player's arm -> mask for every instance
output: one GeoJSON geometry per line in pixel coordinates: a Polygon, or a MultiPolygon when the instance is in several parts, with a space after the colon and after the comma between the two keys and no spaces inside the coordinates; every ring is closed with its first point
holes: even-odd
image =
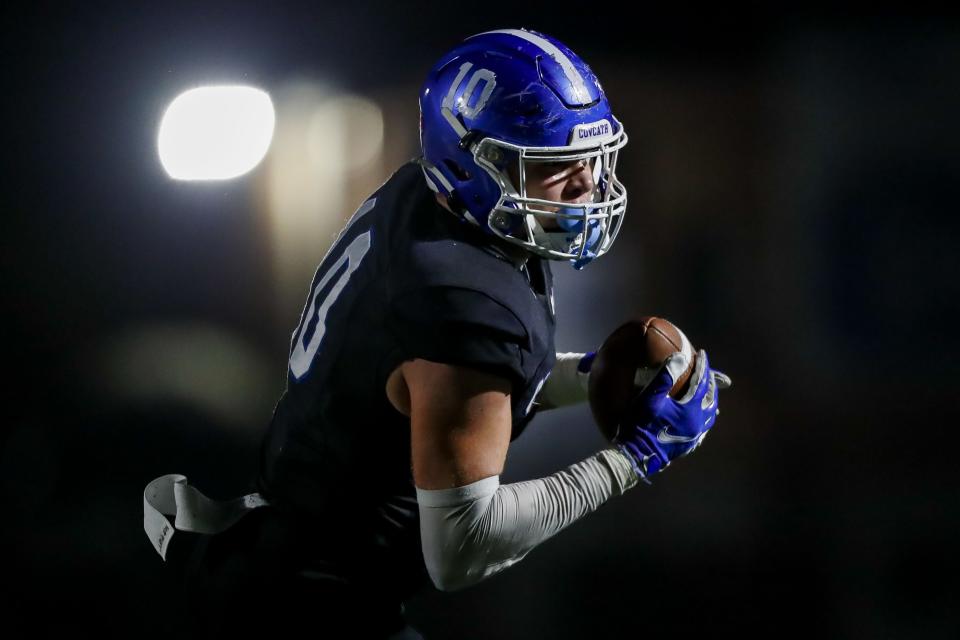
{"type": "Polygon", "coordinates": [[[540,411],[586,402],[588,398],[588,385],[590,368],[596,352],[584,353],[569,352],[556,354],[556,362],[550,374],[537,397],[536,402],[540,411]]]}
{"type": "Polygon", "coordinates": [[[468,587],[520,561],[530,550],[581,517],[593,511],[612,496],[621,494],[638,482],[629,457],[615,448],[608,448],[548,477],[504,485],[498,481],[505,461],[511,429],[509,382],[503,378],[464,367],[414,359],[400,366],[410,401],[413,468],[420,513],[422,546],[428,572],[438,589],[452,591],[468,587]]]}
{"type": "Polygon", "coordinates": [[[445,489],[463,485],[502,473],[511,433],[510,383],[504,378],[469,368],[418,359],[401,364],[401,369],[410,397],[411,437],[414,479],[416,486],[423,489],[445,489]]]}

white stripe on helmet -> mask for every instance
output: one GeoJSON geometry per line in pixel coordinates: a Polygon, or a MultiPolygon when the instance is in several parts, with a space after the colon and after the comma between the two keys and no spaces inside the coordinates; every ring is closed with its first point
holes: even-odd
{"type": "Polygon", "coordinates": [[[510,29],[492,31],[479,34],[470,37],[498,33],[513,35],[529,42],[539,47],[554,59],[560,65],[574,89],[582,103],[590,102],[590,95],[583,78],[566,55],[552,43],[544,38],[524,30],[510,29]]]}

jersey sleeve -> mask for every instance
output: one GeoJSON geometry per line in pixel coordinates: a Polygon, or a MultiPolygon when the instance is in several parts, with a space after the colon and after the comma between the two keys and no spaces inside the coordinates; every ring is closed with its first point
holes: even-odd
{"type": "Polygon", "coordinates": [[[430,285],[408,291],[392,299],[388,322],[398,347],[393,359],[395,364],[417,358],[443,363],[471,367],[508,379],[515,388],[525,382],[522,354],[528,338],[524,325],[511,310],[485,293],[464,287],[430,285]]]}

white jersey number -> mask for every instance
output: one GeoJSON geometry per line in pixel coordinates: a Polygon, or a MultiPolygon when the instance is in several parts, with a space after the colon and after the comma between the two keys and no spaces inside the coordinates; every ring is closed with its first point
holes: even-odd
{"type": "MultiPolygon", "coordinates": [[[[325,323],[328,312],[346,286],[351,275],[356,271],[371,245],[371,232],[368,230],[355,238],[347,247],[338,260],[334,262],[312,290],[302,316],[300,325],[293,335],[294,343],[289,363],[290,370],[296,379],[300,380],[309,370],[319,348],[326,331],[325,323]],[[345,268],[323,301],[318,300],[319,295],[326,287],[334,275],[340,271],[346,263],[345,268]],[[308,344],[304,344],[304,333],[316,316],[316,326],[308,344]]],[[[362,206],[348,223],[339,236],[343,236],[356,221],[374,207],[376,200],[371,199],[362,206]]]]}

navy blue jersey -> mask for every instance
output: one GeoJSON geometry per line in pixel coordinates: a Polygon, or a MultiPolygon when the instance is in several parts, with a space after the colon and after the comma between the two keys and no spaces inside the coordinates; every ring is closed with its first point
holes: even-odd
{"type": "Polygon", "coordinates": [[[491,244],[491,237],[439,206],[414,161],[404,165],[358,209],[322,261],[313,280],[304,311],[292,336],[287,385],[262,443],[259,489],[278,509],[307,518],[318,530],[316,555],[361,572],[406,594],[428,580],[420,546],[418,505],[412,476],[409,420],[390,404],[385,391],[388,376],[401,362],[417,358],[472,367],[499,375],[512,382],[512,440],[520,434],[535,414],[534,398],[555,363],[552,277],[548,262],[532,255],[521,268],[491,244]]]}

